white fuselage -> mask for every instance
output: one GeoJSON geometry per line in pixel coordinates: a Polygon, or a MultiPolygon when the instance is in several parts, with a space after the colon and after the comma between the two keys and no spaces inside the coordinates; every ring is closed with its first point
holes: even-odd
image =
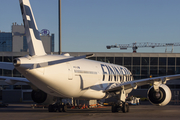
{"type": "Polygon", "coordinates": [[[110,86],[115,83],[122,83],[127,81],[131,81],[133,80],[131,72],[126,68],[118,65],[101,62],[86,59],[82,59],[60,63],[58,64],[54,62],[49,62],[52,61],[60,60],[64,59],[65,61],[69,59],[67,58],[72,58],[71,56],[55,55],[44,55],[46,56],[34,57],[29,57],[31,56],[19,58],[20,64],[20,65],[15,68],[21,73],[32,83],[37,87],[47,93],[54,96],[61,97],[72,97],[76,98],[95,99],[101,99],[105,97],[107,93],[103,92],[105,90],[110,86]]]}

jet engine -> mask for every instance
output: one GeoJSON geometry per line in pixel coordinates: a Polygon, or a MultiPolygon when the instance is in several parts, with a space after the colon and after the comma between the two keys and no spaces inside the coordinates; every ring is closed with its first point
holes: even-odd
{"type": "Polygon", "coordinates": [[[172,96],[171,91],[168,86],[167,86],[163,84],[162,83],[159,87],[159,91],[157,92],[155,91],[153,86],[149,89],[147,94],[148,98],[151,103],[156,105],[163,106],[167,105],[170,101],[172,96]]]}
{"type": "Polygon", "coordinates": [[[37,103],[46,104],[52,104],[56,102],[57,100],[57,98],[53,96],[49,95],[46,93],[40,90],[33,90],[31,94],[32,100],[37,103]]]}

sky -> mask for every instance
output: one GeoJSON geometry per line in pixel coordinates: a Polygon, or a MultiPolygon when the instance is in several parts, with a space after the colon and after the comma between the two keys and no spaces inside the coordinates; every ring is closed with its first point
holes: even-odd
{"type": "MultiPolygon", "coordinates": [[[[126,50],[121,50],[117,48],[111,49],[106,49],[106,45],[123,44],[127,44],[137,42],[169,43],[175,43],[180,42],[180,0],[61,0],[61,10],[62,30],[61,34],[62,44],[62,52],[132,52],[132,49],[130,48],[126,50]]],[[[30,0],[31,5],[39,31],[43,29],[48,29],[50,32],[55,34],[55,51],[58,51],[58,0],[30,0]]],[[[0,30],[3,32],[11,32],[11,25],[15,22],[19,24],[23,23],[19,5],[19,0],[1,0],[0,7],[0,30]]],[[[159,47],[157,48],[139,48],[136,52],[165,52],[165,47],[159,47]]],[[[174,48],[174,52],[179,53],[180,51],[180,46],[174,48]]],[[[170,51],[172,47],[168,47],[168,51],[170,51]]]]}

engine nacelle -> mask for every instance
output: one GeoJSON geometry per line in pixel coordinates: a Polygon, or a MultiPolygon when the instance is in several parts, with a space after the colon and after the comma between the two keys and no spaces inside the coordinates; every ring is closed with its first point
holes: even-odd
{"type": "Polygon", "coordinates": [[[167,105],[170,101],[172,96],[171,91],[168,86],[167,86],[163,84],[162,83],[159,87],[159,92],[157,92],[155,91],[153,86],[149,89],[147,94],[148,98],[151,103],[156,105],[163,106],[167,105]]]}
{"type": "Polygon", "coordinates": [[[33,90],[31,94],[32,100],[37,103],[46,104],[52,104],[56,102],[57,100],[57,98],[53,96],[49,95],[46,93],[40,90],[33,90]]]}

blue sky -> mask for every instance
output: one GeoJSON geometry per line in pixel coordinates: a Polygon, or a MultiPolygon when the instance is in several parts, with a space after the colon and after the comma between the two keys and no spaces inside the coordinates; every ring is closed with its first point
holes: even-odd
{"type": "MultiPolygon", "coordinates": [[[[62,51],[65,52],[132,52],[132,48],[125,51],[121,51],[117,48],[108,50],[106,49],[106,45],[122,44],[126,44],[136,42],[154,42],[159,43],[180,42],[180,0],[61,0],[62,20],[62,51]]],[[[58,0],[30,0],[30,1],[34,14],[39,30],[46,29],[50,30],[50,32],[55,34],[55,51],[58,51],[58,0]]],[[[11,32],[11,26],[13,22],[22,23],[22,18],[19,5],[19,0],[3,0],[0,4],[0,30],[6,32],[11,32]]],[[[165,48],[140,48],[136,51],[141,52],[164,52],[165,48]]],[[[180,47],[174,47],[174,52],[180,52],[180,47]]],[[[172,50],[169,47],[168,50],[172,50]]]]}

